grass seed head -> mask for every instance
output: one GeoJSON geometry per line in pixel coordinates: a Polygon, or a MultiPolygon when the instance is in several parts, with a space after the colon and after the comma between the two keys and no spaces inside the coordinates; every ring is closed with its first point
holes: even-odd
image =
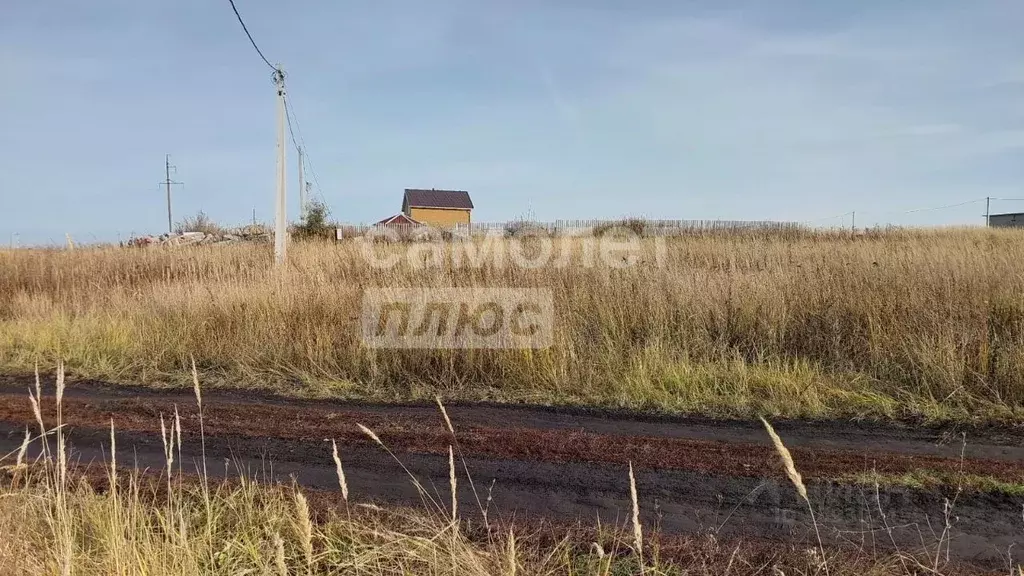
{"type": "Polygon", "coordinates": [[[809,502],[807,491],[801,476],[796,468],[792,457],[789,451],[784,444],[769,422],[762,417],[761,420],[774,445],[776,451],[782,459],[787,476],[805,502],[809,502]]]}
{"type": "Polygon", "coordinates": [[[515,576],[517,572],[518,564],[516,550],[516,541],[514,531],[510,528],[506,546],[506,560],[508,565],[507,572],[508,576],[515,576]]]}
{"type": "Polygon", "coordinates": [[[360,423],[357,423],[357,427],[366,435],[379,445],[384,447],[383,443],[380,439],[372,430],[360,423]]]}
{"type": "Polygon", "coordinates": [[[65,388],[65,373],[63,359],[58,364],[56,378],[56,403],[58,407],[62,404],[62,400],[65,388]]]}
{"type": "Polygon", "coordinates": [[[26,455],[31,439],[31,435],[28,426],[26,426],[25,431],[25,435],[16,457],[16,461],[15,468],[21,468],[24,464],[24,459],[26,455]]]}
{"type": "Polygon", "coordinates": [[[453,522],[457,521],[457,482],[455,465],[453,447],[449,444],[449,475],[451,495],[451,513],[453,522]]]}
{"type": "Polygon", "coordinates": [[[454,436],[455,434],[454,429],[445,407],[444,406],[439,395],[434,397],[441,412],[447,427],[450,433],[454,436]]]}
{"type": "Polygon", "coordinates": [[[296,489],[295,493],[296,517],[299,538],[304,553],[306,564],[307,574],[311,574],[313,566],[313,544],[312,540],[313,528],[309,510],[308,501],[302,492],[296,489]]]}
{"type": "Polygon", "coordinates": [[[642,528],[640,523],[639,514],[638,496],[636,486],[635,478],[631,462],[629,462],[629,471],[630,493],[632,507],[632,524],[634,543],[637,554],[642,554],[643,544],[642,528]]]}
{"type": "Polygon", "coordinates": [[[35,367],[34,373],[35,379],[35,393],[37,398],[41,399],[41,381],[38,362],[36,362],[35,367]]]}
{"type": "Polygon", "coordinates": [[[340,457],[337,448],[336,441],[332,438],[332,455],[336,468],[336,472],[344,501],[348,502],[348,488],[340,457]]]}
{"type": "Polygon", "coordinates": [[[173,463],[174,437],[173,423],[171,433],[168,434],[163,414],[161,413],[160,417],[161,435],[162,442],[165,455],[165,459],[168,470],[168,475],[170,475],[171,467],[173,463]]]}
{"type": "Polygon", "coordinates": [[[194,357],[190,355],[191,363],[191,373],[193,382],[194,392],[196,398],[197,404],[201,409],[202,405],[201,389],[200,385],[195,361],[194,357]]]}
{"type": "Polygon", "coordinates": [[[30,403],[33,414],[37,422],[41,429],[45,428],[42,417],[40,405],[38,396],[34,395],[30,389],[29,393],[30,403]]]}
{"type": "Polygon", "coordinates": [[[110,421],[110,477],[112,490],[116,490],[117,475],[116,452],[116,442],[114,422],[111,416],[110,421]]]}
{"type": "Polygon", "coordinates": [[[174,405],[175,421],[174,426],[175,428],[177,445],[180,451],[182,445],[181,426],[181,421],[179,412],[176,404],[174,405]]]}
{"type": "Polygon", "coordinates": [[[275,567],[277,576],[288,576],[288,571],[285,558],[284,544],[283,540],[279,534],[275,532],[273,535],[273,542],[275,550],[275,567]]]}

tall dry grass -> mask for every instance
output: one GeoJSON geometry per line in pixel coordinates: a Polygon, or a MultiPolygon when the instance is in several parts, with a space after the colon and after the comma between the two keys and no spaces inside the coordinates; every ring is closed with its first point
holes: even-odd
{"type": "Polygon", "coordinates": [[[662,263],[648,256],[631,268],[585,267],[574,257],[568,266],[527,269],[504,265],[421,267],[424,253],[389,270],[371,267],[353,242],[295,244],[287,271],[273,269],[268,246],[238,246],[174,249],[21,250],[0,252],[0,369],[25,371],[40,359],[66,358],[68,368],[77,375],[121,381],[153,383],[186,382],[189,353],[203,377],[213,382],[273,388],[294,394],[356,396],[389,399],[429,398],[439,391],[453,398],[573,403],[732,415],[827,416],[831,415],[918,416],[937,418],[1008,417],[1019,415],[1024,396],[1024,235],[1012,230],[957,229],[868,233],[754,233],[714,234],[668,239],[662,263]],[[456,286],[549,287],[554,291],[557,320],[554,346],[545,350],[374,350],[361,347],[358,330],[362,290],[373,286],[436,287],[456,286]]]}

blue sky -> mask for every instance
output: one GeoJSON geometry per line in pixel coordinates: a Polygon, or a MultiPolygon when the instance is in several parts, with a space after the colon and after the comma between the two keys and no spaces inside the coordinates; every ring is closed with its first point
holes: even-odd
{"type": "MultiPolygon", "coordinates": [[[[986,197],[1024,198],[1024,2],[1013,0],[885,2],[528,0],[508,2],[458,0],[365,2],[237,0],[238,7],[263,51],[288,72],[288,89],[322,194],[339,221],[370,222],[397,212],[406,186],[469,189],[480,221],[505,220],[530,213],[539,220],[619,217],[816,220],[856,209],[858,223],[978,223],[985,203],[911,214],[901,212],[986,197]]],[[[79,241],[124,239],[133,233],[159,233],[167,226],[161,181],[165,153],[178,167],[174,206],[177,216],[203,210],[225,224],[272,219],[275,165],[275,103],[269,70],[252,50],[226,0],[133,1],[5,0],[0,31],[0,242],[17,233],[22,243],[61,242],[66,231],[79,241]]],[[[290,213],[297,212],[294,151],[289,152],[290,213]]],[[[993,211],[1024,210],[1024,202],[994,202],[993,211]]]]}

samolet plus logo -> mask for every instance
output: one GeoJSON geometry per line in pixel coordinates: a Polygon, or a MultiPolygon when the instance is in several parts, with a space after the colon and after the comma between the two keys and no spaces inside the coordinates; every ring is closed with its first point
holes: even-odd
{"type": "Polygon", "coordinates": [[[539,349],[551,346],[553,338],[553,296],[550,289],[462,288],[412,288],[394,289],[383,288],[364,291],[361,320],[361,331],[364,344],[372,348],[440,348],[539,349]]]}

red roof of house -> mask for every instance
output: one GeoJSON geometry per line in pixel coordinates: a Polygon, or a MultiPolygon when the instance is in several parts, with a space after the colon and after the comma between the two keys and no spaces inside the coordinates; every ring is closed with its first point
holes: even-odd
{"type": "Polygon", "coordinates": [[[410,207],[427,208],[468,209],[473,209],[473,204],[468,192],[464,191],[451,190],[421,189],[405,189],[405,204],[410,207]]]}
{"type": "Polygon", "coordinates": [[[421,225],[423,224],[407,216],[403,213],[399,213],[374,224],[375,226],[390,225],[421,225]]]}

